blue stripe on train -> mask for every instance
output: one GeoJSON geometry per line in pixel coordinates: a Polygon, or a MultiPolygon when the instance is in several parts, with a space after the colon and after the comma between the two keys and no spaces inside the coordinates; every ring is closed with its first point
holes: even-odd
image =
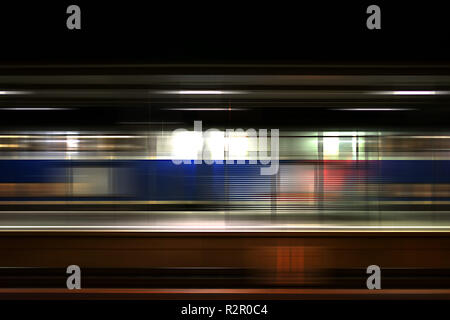
{"type": "MultiPolygon", "coordinates": [[[[115,196],[116,200],[216,200],[252,198],[272,193],[271,185],[275,181],[273,176],[260,176],[261,165],[217,165],[193,165],[175,165],[169,160],[119,160],[101,161],[91,160],[87,161],[73,160],[0,160],[0,183],[12,183],[65,182],[70,181],[70,169],[84,167],[125,169],[127,179],[122,176],[111,183],[119,185],[132,182],[127,196],[115,196]]],[[[450,183],[450,160],[382,160],[371,161],[365,172],[369,183],[383,182],[388,183],[450,183]]],[[[332,163],[326,163],[327,169],[331,169],[335,166],[345,166],[344,180],[348,178],[350,182],[355,175],[361,177],[361,161],[346,161],[341,163],[337,161],[332,163]]],[[[66,200],[75,200],[86,199],[93,200],[112,199],[104,197],[68,198],[66,200]]],[[[302,165],[297,161],[281,161],[282,164],[302,165]]],[[[53,200],[63,198],[40,198],[38,200],[53,200]]]]}
{"type": "MultiPolygon", "coordinates": [[[[260,175],[260,165],[205,165],[174,165],[172,161],[136,160],[87,161],[71,160],[0,160],[0,183],[22,183],[67,182],[71,181],[71,169],[84,167],[122,169],[126,169],[127,175],[110,182],[114,184],[130,184],[130,189],[127,196],[113,198],[123,200],[221,200],[239,197],[245,187],[245,183],[257,183],[264,188],[262,192],[266,193],[270,191],[270,182],[273,177],[260,175]]],[[[95,200],[111,199],[111,197],[95,197],[75,198],[71,197],[66,200],[80,200],[84,199],[95,200]]],[[[65,198],[58,197],[44,198],[40,197],[39,200],[60,200],[65,198]]],[[[5,197],[0,200],[10,200],[5,197]]]]}

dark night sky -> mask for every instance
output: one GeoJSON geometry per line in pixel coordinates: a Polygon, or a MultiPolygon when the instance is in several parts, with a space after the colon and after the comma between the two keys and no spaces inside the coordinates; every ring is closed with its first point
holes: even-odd
{"type": "Polygon", "coordinates": [[[312,5],[302,1],[292,2],[247,2],[211,1],[207,2],[149,1],[102,2],[92,1],[59,1],[54,3],[17,1],[13,4],[2,4],[0,11],[0,27],[2,31],[0,57],[0,63],[20,62],[81,63],[85,62],[168,63],[257,63],[264,62],[287,63],[313,63],[334,62],[343,63],[382,62],[404,63],[413,62],[429,63],[449,61],[450,51],[448,13],[443,5],[430,2],[383,2],[314,1],[312,5]],[[80,31],[66,30],[66,7],[71,4],[78,4],[82,11],[82,27],[80,31]],[[379,4],[382,12],[382,30],[368,30],[366,26],[366,7],[371,4],[379,4]]]}

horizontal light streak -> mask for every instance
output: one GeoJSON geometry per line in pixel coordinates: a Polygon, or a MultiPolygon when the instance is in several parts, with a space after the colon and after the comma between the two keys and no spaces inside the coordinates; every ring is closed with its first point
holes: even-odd
{"type": "Polygon", "coordinates": [[[416,110],[418,109],[410,108],[341,108],[337,109],[333,109],[333,110],[344,111],[409,111],[416,110]]]}
{"type": "Polygon", "coordinates": [[[176,93],[181,94],[205,94],[209,95],[220,94],[224,94],[225,92],[226,91],[216,90],[181,90],[176,93]]]}
{"type": "Polygon", "coordinates": [[[169,94],[190,95],[213,95],[232,94],[241,94],[245,92],[233,90],[170,90],[168,91],[160,91],[159,93],[165,94],[169,94]]]}
{"type": "Polygon", "coordinates": [[[392,91],[374,91],[370,92],[371,94],[392,95],[434,95],[445,94],[449,94],[449,91],[433,90],[396,90],[392,91]]]}
{"type": "Polygon", "coordinates": [[[247,109],[241,108],[168,108],[165,110],[180,111],[236,111],[245,110],[247,109]]]}
{"type": "Polygon", "coordinates": [[[32,92],[27,91],[23,91],[9,90],[1,90],[0,93],[0,95],[20,95],[29,94],[32,92]]]}
{"type": "Polygon", "coordinates": [[[440,93],[437,91],[393,91],[393,94],[396,95],[434,95],[440,93]]]}
{"type": "Polygon", "coordinates": [[[141,231],[164,232],[171,231],[200,232],[257,232],[262,230],[265,232],[295,231],[304,232],[343,232],[347,231],[358,232],[406,232],[410,231],[431,232],[449,232],[450,226],[366,226],[362,226],[346,225],[342,226],[304,225],[268,225],[264,226],[246,225],[239,226],[235,225],[214,225],[192,226],[188,225],[178,226],[169,225],[151,226],[135,226],[137,225],[109,226],[77,225],[70,226],[64,225],[21,226],[19,225],[11,225],[9,226],[0,226],[0,230],[12,230],[16,231],[25,230],[40,230],[44,231],[49,230],[84,231],[106,231],[110,230],[127,232],[130,231],[141,231]]]}

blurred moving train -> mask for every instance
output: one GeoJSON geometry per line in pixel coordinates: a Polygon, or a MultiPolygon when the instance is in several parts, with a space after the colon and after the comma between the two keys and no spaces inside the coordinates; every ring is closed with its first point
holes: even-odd
{"type": "MultiPolygon", "coordinates": [[[[181,137],[169,127],[159,131],[115,133],[63,132],[36,132],[5,134],[0,136],[0,149],[0,209],[8,211],[20,210],[95,211],[135,211],[182,214],[178,219],[188,226],[195,226],[200,216],[232,227],[234,223],[255,222],[254,227],[293,228],[450,228],[448,209],[450,197],[450,136],[442,133],[345,131],[281,131],[279,140],[280,148],[279,174],[265,176],[260,174],[261,164],[250,164],[249,160],[259,147],[252,137],[248,137],[245,132],[239,136],[229,137],[227,143],[232,151],[220,152],[220,143],[211,138],[192,137],[193,131],[187,131],[181,137]],[[196,148],[208,148],[227,159],[246,160],[245,164],[173,164],[172,158],[196,160],[196,148]],[[189,223],[189,216],[197,217],[189,223]]],[[[147,227],[152,221],[140,221],[137,226],[147,227]]]]}
{"type": "Polygon", "coordinates": [[[450,132],[450,67],[441,65],[415,66],[302,65],[254,66],[183,66],[153,65],[115,66],[87,65],[78,67],[67,66],[0,66],[0,211],[0,229],[31,228],[102,228],[158,230],[217,230],[396,229],[450,229],[450,132]],[[279,169],[276,175],[260,175],[261,164],[249,164],[263,151],[248,131],[225,137],[196,135],[192,124],[197,120],[203,121],[203,129],[279,129],[279,169]],[[174,164],[173,159],[196,160],[199,152],[207,151],[215,160],[241,160],[241,164],[174,164]],[[184,132],[174,131],[184,127],[184,132]]]}

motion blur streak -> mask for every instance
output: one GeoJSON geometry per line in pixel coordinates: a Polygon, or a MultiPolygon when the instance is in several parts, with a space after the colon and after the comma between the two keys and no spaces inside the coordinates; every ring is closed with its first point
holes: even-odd
{"type": "Polygon", "coordinates": [[[0,288],[22,287],[59,288],[64,286],[62,267],[75,263],[83,267],[84,288],[170,288],[227,289],[248,288],[267,290],[288,288],[297,290],[308,288],[365,289],[366,267],[375,263],[383,269],[382,289],[423,289],[420,294],[444,293],[436,289],[450,289],[450,128],[450,66],[273,66],[269,68],[258,66],[84,66],[79,67],[39,68],[39,74],[29,67],[0,67],[0,268],[0,277],[0,288]],[[277,175],[260,175],[261,163],[254,164],[264,150],[246,130],[279,129],[279,170],[277,175]],[[224,163],[174,164],[171,160],[197,160],[203,152],[224,163]],[[214,127],[220,134],[205,135],[194,131],[194,121],[202,121],[203,132],[214,127]],[[243,129],[241,133],[224,137],[221,131],[243,129]],[[241,160],[228,165],[225,160],[241,160]]]}

